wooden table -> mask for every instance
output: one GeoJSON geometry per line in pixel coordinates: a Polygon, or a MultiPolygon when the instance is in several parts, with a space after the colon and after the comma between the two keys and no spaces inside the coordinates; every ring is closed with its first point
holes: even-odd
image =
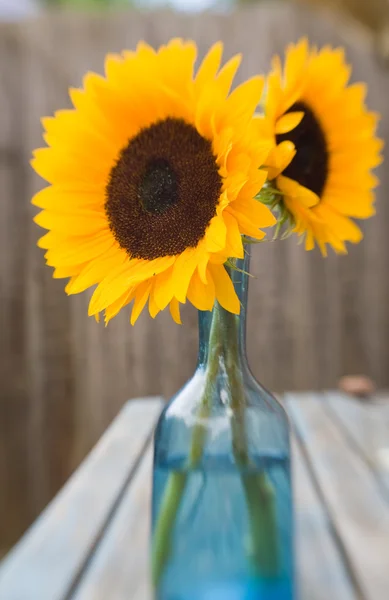
{"type": "MultiPolygon", "coordinates": [[[[152,464],[152,432],[162,406],[160,397],[129,401],[94,449],[62,490],[0,565],[0,600],[147,600],[151,597],[148,583],[147,566],[150,502],[150,476],[152,464]]],[[[298,600],[389,600],[389,478],[372,460],[370,448],[373,436],[386,430],[389,448],[389,407],[367,406],[334,392],[322,394],[287,394],[283,397],[292,421],[297,532],[297,567],[300,591],[298,600]]]]}

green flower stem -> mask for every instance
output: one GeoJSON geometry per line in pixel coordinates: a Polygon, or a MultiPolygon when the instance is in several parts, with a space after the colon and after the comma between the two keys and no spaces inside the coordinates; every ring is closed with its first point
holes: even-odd
{"type": "Polygon", "coordinates": [[[187,474],[184,470],[180,472],[177,471],[170,474],[160,509],[159,508],[158,519],[153,539],[152,550],[152,561],[151,565],[152,573],[152,578],[154,585],[157,585],[163,573],[171,552],[171,540],[173,527],[180,505],[186,484],[187,474]]]}
{"type": "Polygon", "coordinates": [[[224,311],[224,322],[228,343],[225,350],[226,356],[226,369],[229,375],[229,382],[231,393],[231,407],[233,415],[231,421],[233,451],[237,464],[243,466],[248,464],[247,437],[245,423],[245,410],[246,402],[241,368],[239,356],[239,343],[238,318],[231,313],[224,311]]]}
{"type": "Polygon", "coordinates": [[[220,366],[219,357],[223,350],[229,380],[233,417],[231,421],[233,451],[236,462],[242,469],[242,481],[246,497],[251,526],[251,553],[254,565],[262,574],[271,576],[277,572],[278,560],[277,534],[274,490],[265,473],[251,473],[245,469],[250,465],[248,453],[245,420],[246,403],[242,375],[239,362],[238,321],[236,316],[229,313],[216,304],[214,310],[211,326],[205,384],[202,398],[197,414],[197,421],[193,429],[193,435],[188,460],[187,470],[170,474],[159,511],[153,539],[151,567],[153,584],[157,586],[162,576],[171,553],[171,542],[174,526],[186,485],[188,471],[198,465],[202,457],[207,434],[207,422],[210,412],[214,387],[220,366]],[[223,327],[226,331],[227,344],[223,344],[223,327]]]}
{"type": "MultiPolygon", "coordinates": [[[[174,525],[186,485],[187,471],[170,473],[162,502],[158,513],[158,517],[153,538],[151,564],[153,585],[157,586],[163,573],[171,552],[171,541],[174,525]]],[[[220,310],[217,304],[214,310],[210,334],[208,359],[207,363],[205,387],[197,415],[197,421],[193,429],[193,434],[188,463],[188,470],[195,467],[201,460],[207,434],[207,421],[211,407],[213,391],[219,367],[220,346],[221,342],[220,329],[220,310]]]]}
{"type": "Polygon", "coordinates": [[[277,532],[277,521],[275,495],[273,487],[266,473],[257,473],[242,473],[242,480],[245,492],[251,527],[251,545],[250,552],[255,569],[262,575],[266,577],[273,577],[278,574],[279,566],[279,552],[277,532]]]}
{"type": "Polygon", "coordinates": [[[279,563],[279,554],[277,530],[277,519],[274,489],[265,472],[261,473],[246,471],[250,464],[248,453],[245,419],[246,402],[241,367],[239,360],[238,318],[233,314],[224,312],[224,320],[229,342],[226,351],[226,367],[229,377],[231,392],[231,406],[233,414],[231,422],[233,451],[237,464],[242,467],[242,482],[246,497],[247,505],[251,526],[251,553],[254,566],[259,569],[261,574],[269,577],[277,574],[279,563]]]}
{"type": "Polygon", "coordinates": [[[210,412],[214,387],[219,369],[219,360],[221,345],[220,327],[221,323],[221,315],[219,306],[216,304],[214,310],[211,327],[210,334],[205,386],[197,417],[198,421],[194,427],[190,453],[189,456],[189,467],[196,466],[200,461],[202,457],[207,431],[207,421],[210,412]]]}

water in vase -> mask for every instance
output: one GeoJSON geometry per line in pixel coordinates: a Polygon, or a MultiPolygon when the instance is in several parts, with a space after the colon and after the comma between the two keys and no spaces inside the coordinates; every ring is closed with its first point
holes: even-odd
{"type": "MultiPolygon", "coordinates": [[[[180,503],[171,540],[173,550],[158,591],[157,600],[287,600],[293,599],[292,557],[290,551],[292,543],[292,523],[290,489],[290,470],[289,459],[286,455],[252,456],[250,466],[240,471],[224,456],[207,457],[200,467],[185,471],[185,460],[172,459],[166,464],[160,464],[154,471],[154,490],[153,505],[156,518],[168,479],[173,476],[185,479],[185,492],[180,503]],[[253,545],[245,486],[245,482],[259,478],[266,481],[275,494],[277,562],[276,571],[271,576],[263,574],[253,551],[253,545]]],[[[259,504],[262,498],[256,497],[259,504]]]]}

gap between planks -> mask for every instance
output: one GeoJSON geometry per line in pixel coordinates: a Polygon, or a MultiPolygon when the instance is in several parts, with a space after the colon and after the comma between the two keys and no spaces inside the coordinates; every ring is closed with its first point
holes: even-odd
{"type": "MultiPolygon", "coordinates": [[[[322,511],[326,518],[330,536],[339,561],[343,568],[346,577],[350,585],[349,593],[357,600],[365,600],[364,596],[354,572],[342,540],[336,527],[332,519],[330,511],[324,495],[318,481],[308,453],[295,424],[291,420],[291,427],[295,441],[296,450],[301,454],[301,459],[304,463],[313,491],[321,505],[322,511]]],[[[344,594],[341,596],[331,596],[336,600],[346,600],[344,594]]],[[[331,595],[326,584],[325,593],[327,598],[331,595]]],[[[309,600],[317,600],[313,596],[306,599],[309,600]]]]}
{"type": "Polygon", "coordinates": [[[72,600],[75,592],[78,586],[93,560],[100,543],[115,517],[117,511],[121,505],[123,500],[130,485],[137,476],[138,469],[142,465],[145,454],[148,456],[150,452],[150,446],[153,434],[152,430],[145,440],[143,445],[136,460],[133,464],[132,469],[125,481],[105,520],[96,536],[88,554],[79,569],[69,589],[62,600],[72,600]]]}
{"type": "MultiPolygon", "coordinates": [[[[361,401],[345,395],[337,391],[331,391],[324,394],[325,403],[324,407],[333,420],[342,432],[352,449],[359,454],[362,460],[365,461],[376,481],[380,492],[384,495],[385,501],[389,503],[389,474],[387,470],[379,469],[371,454],[377,449],[372,447],[372,442],[371,438],[374,434],[371,430],[374,426],[377,419],[381,419],[385,424],[387,436],[386,444],[389,450],[389,401],[382,404],[377,404],[368,401],[362,403],[361,401]]],[[[388,399],[387,393],[384,399],[388,399]]]]}
{"type": "Polygon", "coordinates": [[[354,452],[323,406],[323,397],[318,394],[287,394],[287,405],[322,496],[354,578],[365,600],[386,600],[389,581],[387,558],[389,554],[389,509],[378,489],[371,471],[358,453],[354,452]]]}
{"type": "Polygon", "coordinates": [[[163,405],[161,398],[149,398],[141,400],[128,402],[79,469],[73,475],[63,489],[12,551],[2,562],[0,569],[0,598],[8,600],[63,600],[72,592],[74,580],[78,581],[87,565],[90,555],[111,519],[116,505],[136,470],[140,454],[144,453],[163,405]]]}
{"type": "Polygon", "coordinates": [[[296,526],[296,564],[297,596],[298,600],[327,600],[331,598],[338,600],[362,600],[360,593],[352,577],[327,510],[310,467],[309,461],[299,440],[292,427],[291,435],[292,445],[294,503],[296,526]]]}

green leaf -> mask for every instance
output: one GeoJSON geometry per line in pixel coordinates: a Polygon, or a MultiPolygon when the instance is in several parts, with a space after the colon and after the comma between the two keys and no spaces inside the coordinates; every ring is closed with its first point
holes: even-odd
{"type": "Polygon", "coordinates": [[[226,263],[224,264],[232,270],[233,270],[254,278],[254,275],[237,267],[235,260],[236,259],[227,259],[226,263]]]}

